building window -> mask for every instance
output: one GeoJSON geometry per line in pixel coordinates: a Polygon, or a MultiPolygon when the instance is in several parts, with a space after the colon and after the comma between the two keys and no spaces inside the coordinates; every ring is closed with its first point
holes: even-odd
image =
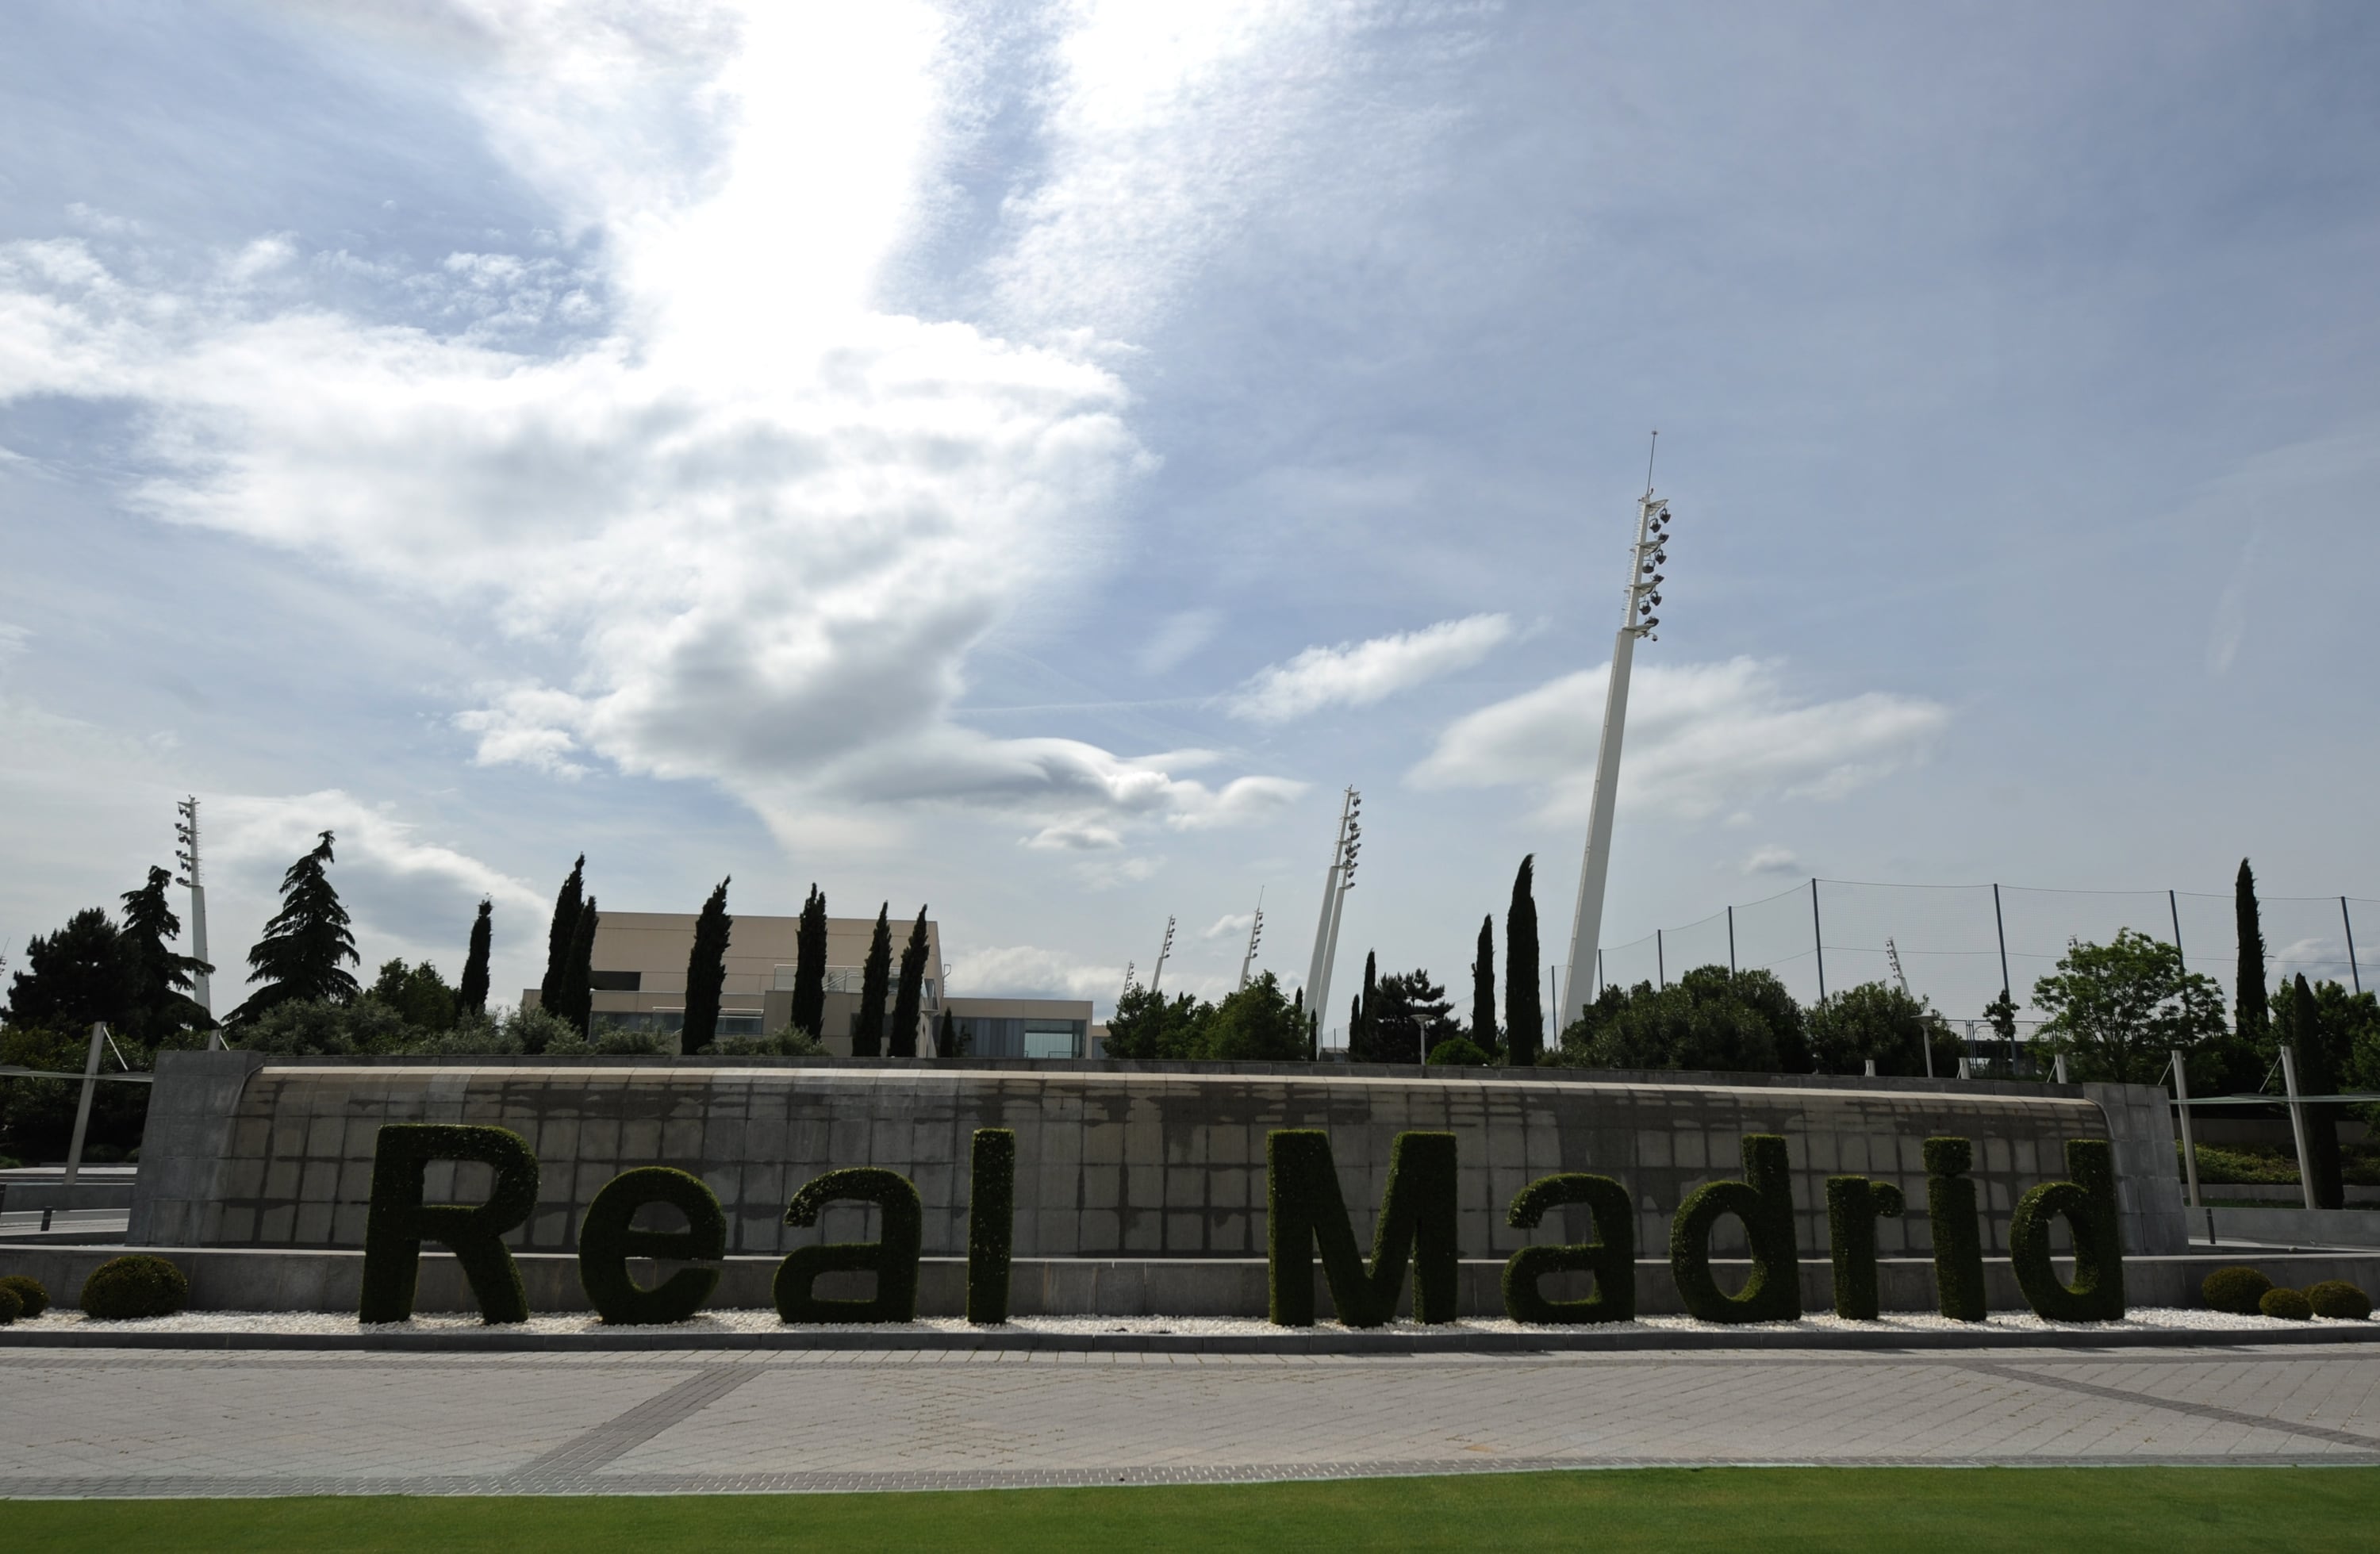
{"type": "Polygon", "coordinates": [[[641,975],[639,971],[592,970],[589,974],[589,984],[592,990],[634,993],[640,991],[641,975]]]}
{"type": "Polygon", "coordinates": [[[1028,1019],[1021,1022],[1023,1054],[1026,1058],[1071,1059],[1081,1057],[1085,1022],[1028,1019]]]}

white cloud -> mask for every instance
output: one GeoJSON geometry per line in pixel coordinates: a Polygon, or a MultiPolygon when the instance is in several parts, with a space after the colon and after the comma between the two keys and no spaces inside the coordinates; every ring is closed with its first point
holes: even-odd
{"type": "Polygon", "coordinates": [[[1511,636],[1511,620],[1503,614],[1480,614],[1354,644],[1308,648],[1285,663],[1269,666],[1249,678],[1228,704],[1236,715],[1264,722],[1282,722],[1334,704],[1363,706],[1377,703],[1390,695],[1475,664],[1511,636]]]}
{"type": "Polygon", "coordinates": [[[1138,666],[1145,674],[1159,674],[1172,671],[1213,637],[1222,624],[1221,613],[1208,608],[1177,612],[1166,617],[1135,656],[1138,666]]]}
{"type": "Polygon", "coordinates": [[[1747,875],[1773,874],[1796,875],[1805,872],[1797,855],[1781,845],[1768,844],[1755,849],[1744,860],[1741,870],[1747,875]]]}
{"type": "Polygon", "coordinates": [[[1123,967],[1087,964],[1063,952],[1024,946],[989,948],[962,953],[953,964],[949,978],[950,990],[960,997],[1053,995],[1094,999],[1111,1005],[1123,986],[1123,967]]]}
{"type": "Polygon", "coordinates": [[[1254,916],[1252,912],[1224,915],[1201,933],[1201,940],[1211,941],[1227,938],[1236,940],[1244,938],[1251,927],[1254,916]]]}
{"type": "MultiPolygon", "coordinates": [[[[1633,677],[1619,798],[1621,807],[1697,820],[1767,795],[1839,799],[1861,785],[1922,760],[1949,717],[1946,708],[1925,698],[1873,691],[1832,701],[1808,703],[1789,691],[1776,663],[1741,658],[1717,663],[1642,666],[1633,677]]],[[[1455,721],[1412,775],[1425,788],[1526,784],[1538,790],[1546,817],[1575,822],[1588,812],[1609,664],[1562,677],[1455,721]]]]}

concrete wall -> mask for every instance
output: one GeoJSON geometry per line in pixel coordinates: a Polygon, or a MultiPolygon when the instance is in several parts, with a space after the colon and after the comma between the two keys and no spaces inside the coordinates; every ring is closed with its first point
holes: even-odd
{"type": "Polygon", "coordinates": [[[2213,1208],[2199,1211],[2198,1222],[2211,1223],[2217,1240],[2310,1246],[2380,1246],[2380,1209],[2309,1210],[2300,1208],[2277,1207],[2247,1208],[2213,1208]]]}
{"type": "MultiPolygon", "coordinates": [[[[950,1062],[508,1059],[471,1067],[446,1061],[265,1060],[251,1053],[164,1054],[128,1239],[164,1245],[357,1247],[362,1241],[374,1139],[383,1123],[422,1121],[492,1123],[519,1131],[541,1158],[539,1208],[511,1240],[527,1251],[571,1249],[587,1203],[620,1170],[659,1162],[702,1175],[728,1209],[731,1254],[773,1254],[814,1240],[866,1237],[873,1210],[831,1209],[821,1230],[788,1230],[782,1208],[799,1184],[830,1168],[876,1164],[907,1175],[921,1190],[929,1255],[964,1253],[968,1138],[979,1125],[1015,1128],[1020,1150],[1014,1249],[1024,1258],[1245,1258],[1264,1254],[1265,1135],[1279,1127],[1327,1128],[1357,1229],[1367,1235],[1399,1131],[1446,1128],[1460,1137],[1460,1244],[1464,1257],[1500,1258],[1524,1242],[1584,1239],[1583,1217],[1524,1234],[1504,1225],[1505,1206],[1528,1180],[1559,1171],[1614,1175],[1637,1196],[1641,1249],[1658,1256],[1678,1202],[1698,1183],[1737,1175],[1742,1133],[1787,1135],[1803,1246],[1825,1247],[1823,1177],[1861,1172],[1900,1184],[1916,1213],[1878,1226],[1884,1254],[1926,1253],[1921,1140],[1946,1132],[1973,1138],[1986,1249],[2001,1253],[2014,1201],[2034,1183],[2062,1176],[2065,1139],[2112,1136],[2118,1148],[2127,1249],[2140,1254],[2186,1249],[2166,1111],[2155,1089],[1772,1076],[1479,1071],[1059,1062],[978,1067],[950,1062]]],[[[468,1201],[486,1192],[485,1167],[434,1165],[428,1194],[468,1201]]]]}

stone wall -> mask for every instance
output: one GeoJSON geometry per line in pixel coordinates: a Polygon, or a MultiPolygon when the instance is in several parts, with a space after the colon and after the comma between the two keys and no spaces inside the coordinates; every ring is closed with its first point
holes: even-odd
{"type": "MultiPolygon", "coordinates": [[[[1279,1127],[1327,1128],[1358,1231],[1368,1228],[1399,1131],[1444,1128],[1459,1135],[1462,1255],[1499,1258],[1527,1240],[1584,1239],[1584,1218],[1524,1234],[1504,1225],[1504,1207],[1527,1181],[1556,1171],[1591,1171],[1618,1178],[1637,1196],[1643,1255],[1660,1257],[1670,1215],[1693,1185],[1739,1173],[1738,1137],[1755,1131],[1787,1136],[1803,1247],[1825,1247],[1823,1177],[1851,1172],[1897,1182],[1912,1200],[1911,1218],[1879,1223],[1882,1253],[1925,1252],[1921,1140],[1946,1132],[1973,1138],[1987,1252],[2005,1252],[2009,1213],[2028,1186],[2064,1175],[2061,1147],[2068,1138],[2114,1136],[2122,1183],[2126,1247],[2136,1254],[2183,1251],[2181,1204],[2171,1176],[2171,1131],[2155,1090],[1932,1081],[1560,1071],[1416,1073],[1411,1069],[1053,1062],[968,1066],[965,1061],[504,1059],[479,1065],[408,1060],[267,1060],[246,1052],[164,1054],[128,1236],[135,1244],[348,1248],[362,1244],[375,1134],[387,1122],[501,1124],[527,1137],[543,1168],[539,1207],[512,1241],[528,1251],[570,1250],[587,1203],[617,1172],[640,1164],[673,1164],[705,1178],[729,1213],[731,1254],[770,1254],[815,1240],[865,1237],[873,1209],[831,1209],[820,1230],[788,1230],[783,1206],[805,1180],[837,1166],[887,1166],[916,1182],[925,1203],[925,1252],[958,1256],[965,1249],[968,1138],[978,1126],[1013,1127],[1019,1138],[1015,1254],[1021,1257],[1246,1257],[1265,1251],[1265,1135],[1279,1127]]],[[[433,1165],[427,1193],[468,1201],[486,1192],[485,1167],[433,1165]]]]}

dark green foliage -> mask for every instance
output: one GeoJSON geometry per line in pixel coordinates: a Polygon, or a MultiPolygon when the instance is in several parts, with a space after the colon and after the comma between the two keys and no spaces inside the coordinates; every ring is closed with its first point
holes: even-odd
{"type": "Polygon", "coordinates": [[[411,1318],[421,1242],[439,1241],[456,1257],[488,1324],[525,1322],[529,1313],[518,1269],[500,1237],[527,1220],[535,1204],[540,1180],[539,1163],[524,1139],[510,1130],[485,1125],[385,1123],[376,1136],[358,1319],[368,1324],[405,1321],[411,1318]],[[423,1203],[424,1172],[434,1159],[483,1162],[492,1168],[493,1181],[488,1199],[477,1205],[423,1203]]]}
{"type": "Polygon", "coordinates": [[[1522,1246],[1508,1258],[1501,1280],[1506,1314],[1515,1323],[1575,1324],[1630,1321],[1634,1317],[1634,1209],[1632,1196],[1624,1185],[1608,1177],[1585,1173],[1563,1173],[1539,1178],[1516,1195],[1508,1209],[1508,1224],[1517,1229],[1535,1229],[1548,1210],[1572,1204],[1586,1205],[1594,1220],[1595,1239],[1585,1243],[1522,1246]],[[1580,1300],[1550,1300],[1541,1293],[1538,1281],[1550,1275],[1572,1270],[1594,1275],[1594,1293],[1580,1300]]]}
{"type": "Polygon", "coordinates": [[[1140,1060],[1188,1060],[1201,1055],[1205,1050],[1205,1031],[1215,1008],[1184,992],[1170,1000],[1136,982],[1123,991],[1111,1020],[1104,1051],[1111,1058],[1140,1060]]]}
{"type": "Polygon", "coordinates": [[[1813,1061],[1820,1073],[1861,1074],[1867,1061],[1874,1060],[1879,1075],[1913,1076],[1928,1074],[1928,1047],[1933,1050],[1930,1071],[1937,1075],[1955,1072],[1960,1046],[1943,1019],[1925,1000],[1891,984],[1874,980],[1832,993],[1811,1006],[1805,1014],[1805,1029],[1813,1061]]]}
{"type": "Polygon", "coordinates": [[[1900,1217],[1905,1208],[1903,1195],[1896,1185],[1861,1176],[1839,1175],[1828,1177],[1827,1185],[1835,1314],[1849,1320],[1876,1320],[1879,1314],[1876,1220],[1878,1216],[1900,1217]]]}
{"type": "Polygon", "coordinates": [[[484,897],[478,908],[469,937],[466,965],[456,990],[455,1002],[459,1018],[484,1017],[490,989],[492,901],[484,897]]]}
{"type": "MultiPolygon", "coordinates": [[[[2372,1301],[2358,1286],[2340,1281],[2324,1281],[2311,1286],[2304,1292],[2313,1315],[2331,1319],[2363,1320],[2371,1316],[2372,1301]]],[[[38,1315],[38,1309],[29,1306],[27,1315],[38,1315]]]]}
{"type": "Polygon", "coordinates": [[[649,1165],[620,1173],[596,1194],[582,1221],[577,1250],[581,1287],[605,1324],[662,1325],[684,1321],[699,1310],[717,1285],[718,1268],[681,1268],[650,1291],[636,1284],[625,1263],[630,1257],[696,1262],[715,1262],[725,1255],[727,1223],[719,1200],[704,1182],[680,1170],[649,1165]],[[685,1230],[652,1231],[629,1228],[638,1208],[650,1204],[662,1204],[676,1210],[687,1222],[685,1230]]]}
{"type": "Polygon", "coordinates": [[[2261,1297],[2274,1287],[2270,1279],[2258,1269],[2241,1265],[2232,1265],[2215,1270],[2203,1281],[2201,1292],[2203,1301],[2209,1309],[2238,1315],[2255,1315],[2261,1297]]]}
{"type": "Polygon", "coordinates": [[[1802,1316],[1798,1260],[1786,1142],[1780,1135],[1743,1135],[1740,1144],[1744,1180],[1711,1182],[1690,1194],[1672,1219],[1670,1257],[1676,1283],[1689,1314],[1701,1320],[1730,1324],[1796,1320],[1802,1316]],[[1719,1289],[1710,1267],[1710,1237],[1718,1219],[1733,1213],[1744,1223],[1753,1268],[1750,1279],[1739,1293],[1730,1297],[1719,1289]]]}
{"type": "Polygon", "coordinates": [[[1470,1037],[1474,1044],[1491,1054],[1501,1049],[1500,1029],[1497,1013],[1496,982],[1492,915],[1484,916],[1472,965],[1473,989],[1470,1037]]]}
{"type": "Polygon", "coordinates": [[[790,1023],[818,1038],[822,1038],[828,935],[826,898],[813,882],[797,923],[795,979],[791,1002],[790,1023]]]}
{"type": "Polygon", "coordinates": [[[1431,1066],[1462,1067],[1488,1067],[1493,1064],[1492,1056],[1465,1037],[1456,1036],[1440,1041],[1429,1050],[1426,1062],[1431,1066]]]}
{"type": "Polygon", "coordinates": [[[576,1031],[583,1034],[589,1031],[592,1019],[592,948],[600,925],[600,913],[596,897],[589,895],[582,906],[568,951],[568,956],[559,991],[562,1002],[551,1008],[576,1031]]]}
{"type": "Polygon", "coordinates": [[[1533,897],[1534,854],[1524,857],[1514,878],[1508,911],[1506,936],[1507,952],[1505,1041],[1511,1066],[1534,1066],[1545,1047],[1546,1023],[1540,994],[1540,959],[1536,912],[1533,897]]]}
{"type": "Polygon", "coordinates": [[[832,1243],[796,1248],[782,1261],[771,1292],[782,1320],[788,1323],[904,1323],[915,1320],[923,1210],[916,1187],[905,1177],[881,1168],[851,1168],[826,1172],[807,1184],[793,1196],[784,1219],[790,1226],[815,1226],[821,1210],[832,1201],[853,1200],[875,1203],[881,1211],[880,1239],[873,1242],[832,1243]],[[819,1299],[811,1293],[818,1276],[833,1271],[874,1271],[876,1293],[867,1299],[819,1299]]]}
{"type": "Polygon", "coordinates": [[[975,1130],[972,1140],[965,1320],[974,1325],[1005,1324],[1009,1317],[1016,1143],[1013,1130],[987,1128],[975,1130]]]}
{"type": "Polygon", "coordinates": [[[25,1275],[0,1276],[0,1287],[15,1294],[19,1300],[22,1315],[27,1317],[37,1317],[49,1308],[52,1302],[46,1289],[39,1281],[25,1275]]]}
{"type": "Polygon", "coordinates": [[[432,963],[426,961],[409,966],[402,958],[392,958],[382,965],[372,986],[364,992],[363,999],[376,1002],[395,1013],[405,1025],[421,1033],[452,1029],[456,1020],[456,997],[432,963]]]}
{"type": "Polygon", "coordinates": [[[299,1001],[349,1002],[358,994],[358,982],[344,967],[358,961],[346,912],[326,876],[325,866],[334,861],[333,832],[323,831],[315,848],[289,867],[281,884],[282,906],[248,955],[251,982],[263,984],[230,1016],[234,1022],[250,1018],[280,1003],[299,1001]]]}
{"type": "Polygon", "coordinates": [[[684,1014],[678,1046],[683,1053],[697,1053],[708,1050],[716,1039],[721,994],[724,978],[724,961],[734,923],[725,907],[731,877],[723,878],[707,898],[697,918],[686,972],[684,1014]]]}
{"type": "MultiPolygon", "coordinates": [[[[2276,1038],[2290,1047],[2300,1092],[2304,1095],[2337,1094],[2338,1068],[2318,1002],[2303,973],[2294,977],[2274,1024],[2276,1038]]],[[[2344,1208],[2343,1163],[2338,1136],[2338,1107],[2309,1106],[2302,1109],[2306,1158],[2301,1164],[2317,1208],[2337,1209],[2344,1208]]]]}
{"type": "Polygon", "coordinates": [[[198,972],[212,973],[212,966],[169,950],[167,942],[178,937],[182,927],[165,894],[173,877],[164,868],[152,866],[142,888],[123,893],[123,929],[117,943],[125,978],[125,1004],[111,1020],[113,1034],[148,1044],[163,1043],[189,1027],[207,1028],[213,1023],[189,996],[198,972]]]}
{"type": "Polygon", "coordinates": [[[1801,1010],[1774,975],[1762,969],[1731,974],[1725,966],[1715,965],[1694,968],[1664,989],[1645,981],[1626,989],[1609,984],[1561,1035],[1558,1062],[1566,1066],[1748,1073],[1808,1072],[1810,1062],[1801,1010]]]}
{"type": "Polygon", "coordinates": [[[1376,1328],[1392,1319],[1409,1258],[1415,1269],[1414,1314],[1422,1324],[1450,1323],[1457,1317],[1456,1135],[1411,1131],[1396,1135],[1368,1266],[1361,1257],[1346,1211],[1326,1131],[1277,1129],[1268,1135],[1268,1173],[1269,1320],[1279,1326],[1311,1327],[1316,1318],[1312,1257],[1318,1245],[1338,1319],[1348,1328],[1376,1328]]]}
{"type": "Polygon", "coordinates": [[[1348,1061],[1352,1062],[1416,1062],[1418,1052],[1409,1052],[1401,1057],[1384,1054],[1385,1050],[1376,1032],[1377,1015],[1380,1001],[1377,953],[1367,951],[1363,986],[1351,1006],[1347,1038],[1348,1061]]]}
{"type": "Polygon", "coordinates": [[[946,1006],[942,1011],[936,1037],[936,1055],[944,1058],[965,1056],[967,1041],[957,1031],[952,1011],[946,1006]]]}
{"type": "Polygon", "coordinates": [[[891,965],[891,941],[888,902],[881,904],[864,963],[861,1000],[852,1035],[851,1053],[856,1057],[879,1056],[884,1039],[891,965]]]}
{"type": "Polygon", "coordinates": [[[1351,1061],[1404,1064],[1423,1062],[1429,1050],[1462,1034],[1459,1026],[1451,1018],[1452,1006],[1441,985],[1436,984],[1425,968],[1381,977],[1366,994],[1364,1022],[1367,1053],[1351,1053],[1351,1061]]]}
{"type": "Polygon", "coordinates": [[[886,1055],[897,1057],[915,1057],[922,1006],[922,986],[929,953],[926,909],[922,905],[901,955],[892,1017],[886,1039],[886,1055]]]}
{"type": "Polygon", "coordinates": [[[0,1285],[0,1326],[12,1325],[21,1316],[25,1314],[22,1301],[15,1291],[4,1285],[0,1285]]]}
{"type": "Polygon", "coordinates": [[[1928,1212],[1940,1314],[1954,1320],[1979,1322],[1986,1318],[1987,1308],[1975,1184],[1966,1174],[1972,1165],[1973,1145],[1964,1137],[1940,1136],[1925,1139],[1923,1148],[1927,1177],[1928,1212]]]}
{"type": "Polygon", "coordinates": [[[78,1301],[85,1315],[97,1320],[119,1320],[170,1316],[184,1308],[189,1295],[188,1279],[175,1264],[155,1256],[134,1254],[110,1259],[88,1275],[78,1301]]]}
{"type": "Polygon", "coordinates": [[[1301,1062],[1306,1058],[1306,1039],[1302,1014],[1282,992],[1277,976],[1269,969],[1208,1010],[1196,1024],[1195,1048],[1180,1055],[1220,1061],[1301,1062]]]}
{"type": "Polygon", "coordinates": [[[2010,1257],[2018,1282],[2033,1310],[2046,1320],[2077,1322],[2120,1320],[2126,1312],[2122,1254],[2111,1147],[2107,1140],[2068,1140],[2064,1151],[2070,1180],[2040,1184],[2023,1196],[2014,1211],[2010,1231],[2010,1257]],[[2051,1262],[2050,1222],[2061,1215],[2067,1220],[2074,1240],[2076,1281],[2070,1287],[2059,1280],[2051,1262]]]}
{"type": "Polygon", "coordinates": [[[2235,1008],[2235,1029],[2249,1043],[2261,1045],[2267,1034],[2269,1023],[2266,955],[2254,877],[2249,859],[2243,858],[2235,880],[2235,917],[2237,939],[2237,989],[2235,1008]]]}
{"type": "Polygon", "coordinates": [[[2296,1321],[2311,1320],[2314,1313],[2307,1293],[2291,1289],[2275,1288],[2265,1293],[2258,1302],[2258,1312],[2268,1317],[2296,1321]]]}
{"type": "MultiPolygon", "coordinates": [[[[2189,971],[2175,946],[2124,929],[2109,943],[2076,942],[2058,963],[2056,973],[2035,982],[2032,1002],[2052,1015],[2035,1034],[2042,1070],[2048,1071],[2057,1053],[2066,1053],[2073,1079],[2156,1084],[2175,1048],[2194,1053],[2222,1034],[2220,990],[2210,978],[2189,971]]],[[[2193,1076],[2203,1074],[2204,1061],[2192,1065],[2193,1076]]]]}
{"type": "Polygon", "coordinates": [[[540,989],[540,1007],[565,1017],[569,1004],[565,991],[572,964],[571,953],[584,903],[584,854],[580,855],[559,889],[549,929],[549,953],[540,989]]]}
{"type": "Polygon", "coordinates": [[[129,989],[118,930],[103,908],[92,907],[75,913],[64,927],[49,935],[33,937],[26,947],[25,968],[13,975],[10,996],[10,1020],[15,1025],[87,1035],[91,1023],[115,1020],[129,1002],[129,989]]]}

